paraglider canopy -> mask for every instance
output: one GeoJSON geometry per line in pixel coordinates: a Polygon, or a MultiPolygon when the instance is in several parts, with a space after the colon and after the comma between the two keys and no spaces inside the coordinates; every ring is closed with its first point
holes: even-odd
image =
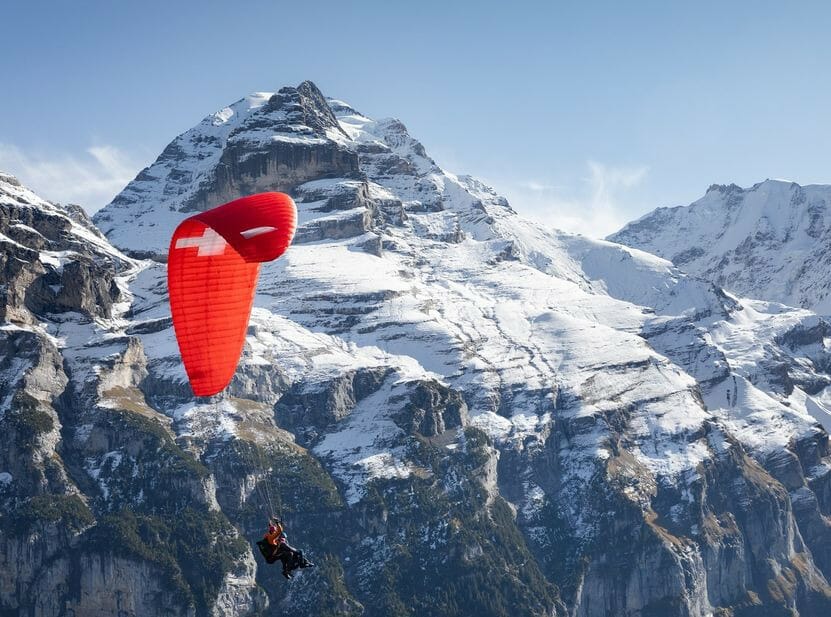
{"type": "Polygon", "coordinates": [[[171,240],[168,258],[168,287],[174,328],[187,375],[195,396],[210,396],[223,390],[232,379],[243,347],[261,262],[274,260],[284,253],[293,239],[297,219],[296,208],[291,198],[283,193],[261,193],[236,200],[186,219],[177,228],[171,240]]]}

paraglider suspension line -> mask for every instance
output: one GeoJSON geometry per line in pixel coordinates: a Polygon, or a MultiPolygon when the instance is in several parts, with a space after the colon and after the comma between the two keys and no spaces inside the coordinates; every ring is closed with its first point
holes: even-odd
{"type": "MultiPolygon", "coordinates": [[[[280,521],[283,517],[282,504],[279,477],[269,466],[263,451],[255,442],[250,442],[250,450],[244,447],[241,451],[241,457],[249,466],[254,474],[254,489],[261,507],[268,510],[267,517],[277,516],[280,521]],[[276,485],[276,491],[272,483],[272,477],[276,485]]],[[[227,390],[222,392],[219,399],[214,402],[215,409],[218,415],[220,403],[230,399],[227,390]]]]}

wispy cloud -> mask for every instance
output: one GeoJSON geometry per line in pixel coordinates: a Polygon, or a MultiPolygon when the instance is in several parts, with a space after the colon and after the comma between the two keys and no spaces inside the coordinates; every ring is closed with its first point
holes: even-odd
{"type": "Polygon", "coordinates": [[[81,155],[26,152],[14,145],[0,143],[0,170],[13,174],[24,184],[43,197],[54,201],[79,204],[90,212],[94,212],[108,203],[141,169],[142,164],[126,153],[116,147],[104,145],[90,147],[81,155]]]}
{"type": "Polygon", "coordinates": [[[545,192],[561,190],[564,188],[563,186],[543,183],[534,180],[531,180],[520,183],[522,187],[535,192],[545,192]]]}
{"type": "Polygon", "coordinates": [[[649,168],[645,166],[615,166],[589,160],[586,164],[586,175],[574,182],[572,186],[535,179],[495,184],[504,191],[515,209],[522,214],[557,228],[594,237],[604,237],[621,227],[632,218],[631,208],[626,205],[627,193],[641,185],[648,174],[649,168]]]}

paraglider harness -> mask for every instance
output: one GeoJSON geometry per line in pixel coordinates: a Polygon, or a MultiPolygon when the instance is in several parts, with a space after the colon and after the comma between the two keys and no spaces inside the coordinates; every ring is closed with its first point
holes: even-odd
{"type": "Polygon", "coordinates": [[[276,538],[276,545],[268,537],[272,535],[271,531],[262,539],[257,542],[260,551],[268,564],[272,564],[279,560],[283,563],[283,575],[288,579],[292,578],[291,572],[297,569],[311,567],[315,565],[307,560],[304,556],[302,551],[293,548],[288,544],[282,521],[273,517],[269,521],[270,526],[274,526],[281,531],[276,538]]]}

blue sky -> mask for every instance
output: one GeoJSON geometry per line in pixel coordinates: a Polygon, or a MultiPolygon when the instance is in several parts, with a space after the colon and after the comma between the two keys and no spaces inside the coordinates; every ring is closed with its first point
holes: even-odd
{"type": "Polygon", "coordinates": [[[598,236],[658,206],[685,204],[701,196],[709,184],[734,182],[746,186],[773,176],[805,183],[831,183],[831,96],[831,2],[728,2],[332,2],[42,2],[4,2],[0,65],[5,86],[0,102],[0,169],[13,173],[50,199],[79,202],[91,211],[105,204],[138,170],[152,161],[169,141],[208,114],[252,91],[270,91],[311,78],[327,95],[343,99],[371,117],[397,116],[443,168],[480,177],[506,195],[518,211],[553,226],[598,236]]]}

